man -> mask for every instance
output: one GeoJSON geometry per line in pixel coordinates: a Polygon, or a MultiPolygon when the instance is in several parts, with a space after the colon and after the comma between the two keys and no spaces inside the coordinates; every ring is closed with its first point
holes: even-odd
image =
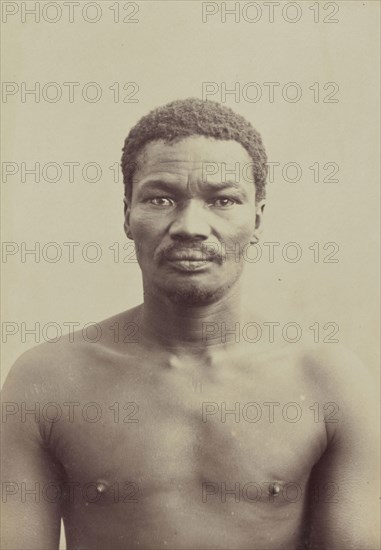
{"type": "Polygon", "coordinates": [[[265,198],[266,156],[260,136],[246,120],[219,104],[187,98],[155,110],[139,121],[126,139],[122,161],[125,185],[125,232],[135,243],[144,286],[144,304],[100,323],[96,343],[86,342],[80,336],[56,345],[45,344],[23,355],[13,368],[5,386],[4,467],[5,530],[3,548],[57,549],[61,517],[63,516],[68,549],[323,549],[377,549],[377,472],[375,424],[370,406],[372,389],[366,371],[350,353],[335,346],[307,350],[295,344],[251,342],[233,335],[232,326],[244,327],[256,318],[244,309],[241,282],[246,248],[259,240],[265,198]],[[239,179],[230,168],[239,166],[239,179]]]}

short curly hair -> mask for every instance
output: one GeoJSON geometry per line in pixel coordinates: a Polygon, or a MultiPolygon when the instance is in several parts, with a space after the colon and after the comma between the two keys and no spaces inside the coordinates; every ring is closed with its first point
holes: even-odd
{"type": "Polygon", "coordinates": [[[246,119],[229,108],[213,101],[205,101],[195,98],[188,98],[183,100],[177,100],[153,110],[139,120],[137,124],[130,130],[124,144],[121,164],[125,189],[125,196],[130,200],[132,192],[133,175],[138,165],[138,157],[139,153],[147,143],[162,139],[166,143],[170,143],[182,138],[198,135],[209,137],[219,140],[234,140],[240,143],[249,154],[252,160],[253,179],[255,184],[257,202],[265,197],[265,189],[267,173],[267,156],[260,135],[246,119]]]}

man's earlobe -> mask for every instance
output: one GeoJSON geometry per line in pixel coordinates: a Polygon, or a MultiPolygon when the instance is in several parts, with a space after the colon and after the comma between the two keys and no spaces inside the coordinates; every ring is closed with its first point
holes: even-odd
{"type": "Polygon", "coordinates": [[[257,233],[262,231],[263,218],[263,214],[265,206],[265,200],[260,200],[256,205],[256,211],[255,228],[255,232],[257,233]]]}
{"type": "Polygon", "coordinates": [[[124,230],[127,237],[128,238],[132,240],[133,240],[133,238],[131,230],[126,221],[124,223],[124,230]]]}
{"type": "Polygon", "coordinates": [[[125,196],[123,201],[124,203],[124,230],[126,235],[129,239],[133,240],[132,232],[131,231],[129,222],[130,220],[130,206],[128,201],[126,197],[125,196]]]}
{"type": "Polygon", "coordinates": [[[256,208],[255,227],[254,226],[252,237],[250,241],[251,244],[255,244],[259,242],[259,238],[262,232],[263,228],[263,213],[265,205],[265,201],[263,200],[256,204],[256,208]]]}

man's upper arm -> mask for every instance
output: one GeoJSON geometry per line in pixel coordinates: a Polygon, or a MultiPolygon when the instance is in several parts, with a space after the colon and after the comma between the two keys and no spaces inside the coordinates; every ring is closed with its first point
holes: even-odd
{"type": "Polygon", "coordinates": [[[340,350],[341,356],[334,355],[323,368],[328,371],[326,395],[335,395],[334,407],[338,409],[338,413],[326,419],[328,443],[326,451],[313,470],[310,482],[310,515],[309,522],[310,532],[309,549],[376,550],[380,548],[379,531],[379,440],[378,417],[372,382],[367,371],[359,361],[349,352],[340,350]]]}
{"type": "Polygon", "coordinates": [[[59,545],[60,523],[61,514],[60,509],[61,494],[60,490],[61,474],[60,467],[52,456],[44,441],[43,432],[38,413],[41,402],[46,400],[43,388],[44,384],[39,371],[38,358],[28,353],[17,362],[6,380],[2,394],[2,503],[3,515],[2,549],[33,549],[44,550],[57,549],[59,545]]]}

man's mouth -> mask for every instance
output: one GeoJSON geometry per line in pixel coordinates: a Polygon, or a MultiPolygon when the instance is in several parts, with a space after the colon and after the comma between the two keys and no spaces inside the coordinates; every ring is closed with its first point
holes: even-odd
{"type": "Polygon", "coordinates": [[[204,254],[192,254],[192,255],[181,253],[176,253],[171,255],[167,258],[168,262],[177,268],[184,271],[196,271],[204,269],[208,267],[212,262],[212,260],[207,258],[204,254]]]}

